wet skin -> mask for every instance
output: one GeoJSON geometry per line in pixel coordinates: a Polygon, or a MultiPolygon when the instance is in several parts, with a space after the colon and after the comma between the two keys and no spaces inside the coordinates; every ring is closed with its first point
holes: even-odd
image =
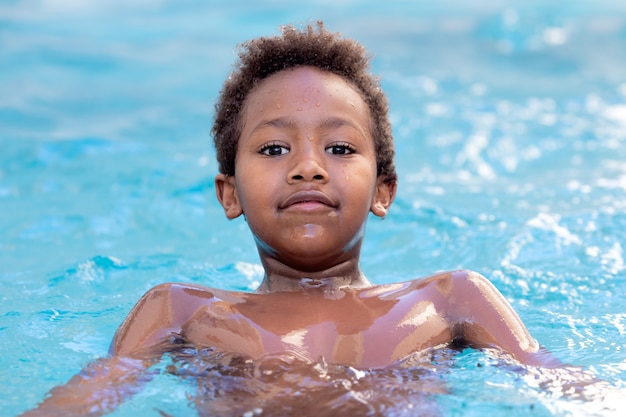
{"type": "Polygon", "coordinates": [[[256,294],[239,293],[189,286],[169,284],[155,288],[141,300],[117,333],[112,349],[116,355],[130,355],[175,333],[190,343],[212,347],[257,359],[268,354],[290,353],[311,361],[323,356],[327,361],[365,367],[386,366],[412,353],[461,339],[477,347],[496,346],[529,363],[538,362],[538,346],[507,302],[487,280],[475,273],[459,271],[405,283],[376,286],[371,285],[359,270],[359,256],[368,213],[383,217],[394,199],[395,185],[384,183],[377,175],[374,141],[370,134],[370,112],[359,93],[340,77],[308,66],[275,73],[255,87],[246,100],[234,176],[217,175],[216,180],[217,195],[229,219],[244,214],[255,239],[266,276],[256,294]]]}
{"type": "Polygon", "coordinates": [[[368,213],[384,218],[395,196],[395,183],[386,183],[378,176],[369,109],[358,92],[338,76],[306,66],[275,73],[257,85],[246,99],[236,160],[234,177],[218,174],[215,179],[217,196],[228,219],[244,215],[255,240],[266,275],[256,293],[242,293],[181,284],[164,284],[147,291],[117,331],[107,358],[96,361],[66,384],[53,389],[50,396],[27,415],[98,415],[115,408],[124,398],[145,383],[145,370],[159,359],[172,336],[186,342],[257,360],[267,355],[292,355],[306,361],[315,361],[322,357],[328,362],[359,367],[385,367],[413,353],[461,341],[477,348],[496,347],[525,364],[555,366],[560,363],[540,349],[510,305],[484,277],[469,271],[448,272],[409,282],[375,286],[364,277],[358,264],[368,213]]]}
{"type": "Polygon", "coordinates": [[[476,347],[495,347],[507,351],[523,363],[544,364],[548,362],[513,310],[492,285],[480,275],[465,270],[440,274],[425,279],[360,289],[336,289],[331,292],[318,288],[302,292],[278,292],[270,294],[238,293],[179,284],[162,284],[146,294],[117,333],[112,349],[116,355],[132,356],[174,334],[197,346],[208,346],[258,360],[266,355],[289,354],[311,362],[322,356],[329,362],[360,367],[379,367],[389,365],[412,353],[447,344],[458,338],[476,347]]]}
{"type": "Polygon", "coordinates": [[[396,184],[386,184],[377,177],[374,141],[370,133],[370,118],[369,109],[359,94],[340,77],[307,66],[283,71],[269,77],[253,90],[247,98],[243,115],[243,127],[237,149],[235,177],[217,175],[216,180],[217,195],[229,219],[244,214],[255,239],[267,275],[261,290],[268,291],[288,288],[304,277],[330,280],[332,286],[336,283],[358,285],[363,278],[358,270],[358,261],[368,212],[384,217],[393,199],[396,184]]]}

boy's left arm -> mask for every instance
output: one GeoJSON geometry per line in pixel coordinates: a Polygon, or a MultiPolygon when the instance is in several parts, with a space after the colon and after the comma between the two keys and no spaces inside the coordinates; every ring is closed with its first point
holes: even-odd
{"type": "Polygon", "coordinates": [[[467,271],[458,271],[458,277],[454,280],[455,294],[454,305],[450,305],[448,310],[461,338],[474,347],[481,348],[496,347],[510,354],[522,363],[537,366],[555,367],[562,364],[554,355],[542,348],[531,335],[519,316],[499,291],[495,288],[491,282],[478,273],[467,271]]]}
{"type": "Polygon", "coordinates": [[[520,318],[498,290],[485,278],[473,272],[467,272],[466,277],[455,284],[463,297],[463,301],[455,304],[463,310],[458,322],[461,328],[460,336],[473,347],[481,348],[496,347],[510,354],[523,364],[530,365],[527,376],[532,379],[533,383],[538,383],[547,389],[575,398],[580,398],[602,404],[607,413],[618,410],[623,402],[624,392],[598,378],[591,372],[582,368],[564,364],[550,352],[540,346],[532,337],[520,318]]]}

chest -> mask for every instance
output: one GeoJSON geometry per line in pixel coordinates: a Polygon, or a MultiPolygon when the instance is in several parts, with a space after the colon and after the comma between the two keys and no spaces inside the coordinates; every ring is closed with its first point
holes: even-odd
{"type": "Polygon", "coordinates": [[[183,326],[182,333],[188,342],[240,354],[256,359],[269,355],[288,353],[313,362],[322,356],[326,361],[353,366],[385,366],[413,353],[451,340],[447,325],[437,314],[426,306],[405,306],[394,304],[385,309],[375,308],[340,308],[336,311],[325,309],[291,311],[280,314],[275,310],[253,309],[249,311],[235,306],[214,306],[202,308],[183,326]]]}

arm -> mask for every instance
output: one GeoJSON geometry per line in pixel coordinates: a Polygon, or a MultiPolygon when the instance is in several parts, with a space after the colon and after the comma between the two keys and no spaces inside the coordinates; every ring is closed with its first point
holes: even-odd
{"type": "Polygon", "coordinates": [[[173,332],[179,331],[185,315],[193,307],[192,303],[179,300],[184,294],[183,287],[172,284],[162,284],[148,291],[138,302],[117,331],[111,344],[109,356],[90,363],[79,373],[73,377],[64,385],[53,388],[44,400],[37,408],[23,413],[22,417],[49,416],[98,416],[111,412],[126,399],[142,389],[151,378],[149,368],[158,361],[166,349],[163,342],[167,340],[173,332]]]}
{"type": "Polygon", "coordinates": [[[531,335],[518,315],[493,284],[481,275],[470,271],[458,271],[450,274],[451,292],[447,297],[447,315],[455,331],[457,336],[474,347],[481,348],[496,347],[510,354],[519,361],[525,364],[538,366],[553,367],[561,365],[560,361],[546,350],[541,348],[537,342],[531,335]]]}
{"type": "Polygon", "coordinates": [[[566,365],[548,351],[540,347],[530,334],[517,314],[496,288],[485,278],[477,273],[460,271],[453,278],[456,301],[450,300],[449,308],[455,312],[451,315],[456,317],[455,323],[460,326],[459,336],[472,346],[479,348],[496,347],[510,354],[523,364],[532,365],[525,368],[525,377],[530,384],[538,385],[548,392],[574,399],[578,399],[603,405],[602,411],[611,413],[618,410],[624,395],[623,391],[596,377],[593,372],[580,367],[566,365]]]}
{"type": "Polygon", "coordinates": [[[90,363],[64,385],[53,388],[37,408],[25,412],[21,417],[45,417],[98,416],[111,412],[128,397],[137,392],[149,381],[150,376],[146,369],[156,360],[136,359],[114,356],[110,356],[90,363]]]}

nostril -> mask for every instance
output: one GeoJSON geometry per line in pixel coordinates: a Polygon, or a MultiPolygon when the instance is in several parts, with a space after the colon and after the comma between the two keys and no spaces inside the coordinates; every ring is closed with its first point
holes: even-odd
{"type": "Polygon", "coordinates": [[[321,180],[325,177],[322,176],[324,175],[318,174],[313,177],[316,180],[321,180]]]}

